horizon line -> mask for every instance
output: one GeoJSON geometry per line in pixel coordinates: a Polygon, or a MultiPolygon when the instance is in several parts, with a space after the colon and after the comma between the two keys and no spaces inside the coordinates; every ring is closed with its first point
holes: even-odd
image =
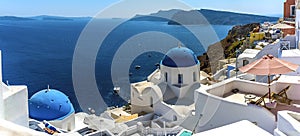
{"type": "MultiPolygon", "coordinates": [[[[0,15],[0,17],[13,17],[30,18],[42,16],[57,17],[74,18],[98,18],[94,16],[85,16],[87,15],[77,16],[60,15],[46,14],[40,14],[38,15],[0,15]]],[[[221,9],[202,8],[199,8],[201,9],[194,8],[196,9],[191,9],[194,10],[210,10],[215,11],[228,12],[242,14],[255,15],[260,16],[275,17],[279,17],[277,18],[283,17],[283,13],[264,14],[253,13],[237,11],[233,11],[221,9]]],[[[105,19],[111,19],[115,18],[122,19],[127,19],[132,18],[137,15],[143,15],[138,13],[131,17],[114,17],[102,18],[105,19]]],[[[146,16],[152,14],[158,13],[159,11],[163,11],[178,10],[187,11],[187,10],[179,9],[172,9],[168,10],[161,10],[151,13],[142,16],[146,16]]],[[[188,11],[192,11],[190,10],[188,10],[188,11]]]]}

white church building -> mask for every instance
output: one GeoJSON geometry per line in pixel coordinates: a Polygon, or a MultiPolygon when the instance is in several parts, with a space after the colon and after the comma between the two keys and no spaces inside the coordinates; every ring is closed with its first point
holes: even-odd
{"type": "Polygon", "coordinates": [[[193,113],[195,109],[194,102],[194,96],[195,90],[200,87],[200,64],[195,55],[193,51],[185,47],[179,47],[173,48],[168,51],[160,63],[160,68],[156,70],[150,75],[148,76],[147,81],[140,82],[131,84],[131,106],[132,104],[131,113],[149,113],[153,112],[156,114],[161,116],[165,122],[170,123],[177,124],[193,113]]]}

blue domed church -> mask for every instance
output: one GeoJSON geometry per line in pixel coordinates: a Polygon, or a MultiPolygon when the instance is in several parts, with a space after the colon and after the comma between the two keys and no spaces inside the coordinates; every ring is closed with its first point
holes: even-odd
{"type": "Polygon", "coordinates": [[[198,64],[199,64],[199,62],[196,56],[193,51],[185,47],[175,47],[177,48],[172,48],[172,49],[168,51],[161,62],[162,65],[169,67],[177,68],[180,67],[187,67],[194,66],[198,64]]]}
{"type": "Polygon", "coordinates": [[[153,112],[157,115],[162,115],[162,120],[167,120],[174,123],[178,120],[183,120],[195,109],[194,102],[194,93],[196,89],[200,88],[200,63],[193,51],[185,47],[180,46],[171,49],[165,54],[160,63],[160,67],[147,77],[147,80],[136,83],[131,83],[131,109],[132,113],[142,113],[144,112],[149,113],[153,112]]]}
{"type": "Polygon", "coordinates": [[[163,82],[167,83],[167,87],[164,91],[171,91],[172,89],[172,93],[177,97],[171,100],[170,98],[166,98],[166,97],[170,97],[170,93],[166,92],[164,92],[164,94],[168,93],[168,96],[164,97],[166,102],[174,103],[175,101],[173,100],[177,100],[175,103],[180,104],[180,99],[185,98],[191,100],[189,101],[193,101],[194,98],[188,92],[191,91],[191,86],[197,86],[192,88],[192,89],[196,89],[200,87],[199,79],[200,71],[200,65],[199,61],[193,51],[185,47],[177,47],[170,50],[169,50],[161,61],[160,68],[160,78],[161,76],[163,82]],[[189,98],[186,97],[191,97],[189,98]]]}
{"type": "Polygon", "coordinates": [[[72,104],[67,96],[63,93],[57,90],[53,89],[45,89],[38,92],[31,96],[29,100],[29,117],[36,120],[40,121],[44,121],[45,120],[49,122],[55,126],[64,130],[68,130],[69,131],[73,129],[74,129],[75,125],[75,112],[72,104]]]}

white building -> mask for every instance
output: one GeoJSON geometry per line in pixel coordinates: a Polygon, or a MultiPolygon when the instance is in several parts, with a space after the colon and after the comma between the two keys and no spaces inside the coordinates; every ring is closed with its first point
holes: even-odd
{"type": "Polygon", "coordinates": [[[131,106],[132,104],[131,113],[148,113],[153,112],[160,116],[160,121],[164,122],[171,123],[179,124],[179,122],[183,120],[190,115],[195,110],[194,103],[194,96],[195,90],[200,87],[199,79],[200,73],[200,64],[195,55],[191,50],[185,47],[177,47],[173,48],[167,52],[160,64],[160,69],[155,70],[149,77],[148,75],[147,81],[140,82],[131,84],[131,106]]]}
{"type": "MultiPolygon", "coordinates": [[[[300,50],[298,49],[294,49],[292,50],[282,50],[282,52],[280,58],[280,59],[296,64],[300,65],[300,50]]],[[[289,73],[286,75],[300,76],[300,68],[299,68],[294,72],[289,73]]]]}
{"type": "MultiPolygon", "coordinates": [[[[27,86],[21,85],[23,86],[17,85],[7,85],[3,83],[2,82],[2,66],[1,66],[0,67],[0,118],[14,123],[23,126],[28,127],[28,119],[29,121],[28,112],[28,93],[27,86]]],[[[0,65],[1,65],[1,52],[0,53],[0,65]]]]}
{"type": "Polygon", "coordinates": [[[237,65],[238,68],[246,65],[250,63],[251,63],[256,60],[255,58],[257,55],[261,50],[253,49],[247,49],[243,51],[243,53],[238,56],[237,65]]]}

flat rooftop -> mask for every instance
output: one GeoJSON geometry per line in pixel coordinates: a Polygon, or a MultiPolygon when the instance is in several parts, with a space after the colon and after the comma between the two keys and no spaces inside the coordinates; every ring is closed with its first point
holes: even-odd
{"type": "Polygon", "coordinates": [[[298,49],[294,49],[292,50],[282,50],[282,54],[281,57],[300,57],[300,50],[298,49]]]}
{"type": "Polygon", "coordinates": [[[218,84],[214,87],[205,89],[203,88],[206,92],[212,95],[220,97],[225,101],[226,101],[243,105],[255,105],[264,107],[276,116],[278,111],[284,110],[288,110],[296,112],[300,112],[300,101],[298,92],[300,87],[300,76],[288,76],[282,75],[277,81],[272,83],[271,85],[272,101],[276,101],[276,103],[270,103],[268,92],[268,84],[249,81],[244,80],[240,79],[234,79],[228,80],[218,84]],[[285,95],[284,90],[286,92],[287,98],[285,95]]]}
{"type": "Polygon", "coordinates": [[[260,51],[261,50],[251,49],[247,49],[245,50],[244,51],[244,52],[238,56],[238,59],[245,58],[255,58],[256,56],[260,51]]]}

